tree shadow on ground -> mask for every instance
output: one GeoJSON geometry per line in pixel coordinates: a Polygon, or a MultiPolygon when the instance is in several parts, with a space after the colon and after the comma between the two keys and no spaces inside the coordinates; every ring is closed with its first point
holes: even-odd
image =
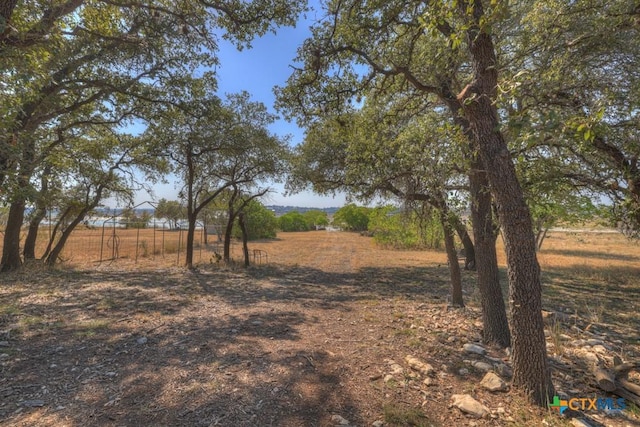
{"type": "Polygon", "coordinates": [[[156,425],[189,426],[229,425],[248,426],[326,426],[330,411],[338,411],[353,420],[363,421],[349,395],[340,388],[339,371],[324,349],[297,347],[304,326],[318,321],[300,310],[270,307],[269,294],[263,295],[267,300],[246,290],[241,293],[251,299],[244,306],[260,305],[253,310],[237,312],[222,300],[239,301],[228,288],[214,281],[209,289],[207,278],[189,273],[176,274],[69,272],[43,277],[4,292],[0,301],[0,339],[8,344],[2,348],[0,391],[0,425],[156,425]],[[224,289],[221,296],[214,293],[224,289]]]}
{"type": "Polygon", "coordinates": [[[599,251],[585,250],[557,249],[546,248],[541,251],[545,255],[555,255],[581,258],[587,260],[591,259],[614,260],[634,262],[639,261],[640,257],[633,255],[599,251]]]}
{"type": "MultiPolygon", "coordinates": [[[[0,425],[37,425],[106,426],[116,425],[227,426],[329,426],[331,413],[339,413],[358,426],[371,422],[341,385],[343,368],[351,361],[330,353],[320,339],[311,346],[301,343],[307,334],[323,333],[328,319],[343,317],[348,320],[355,304],[368,304],[379,300],[446,303],[450,291],[448,267],[364,268],[354,272],[329,272],[309,267],[290,267],[268,265],[238,271],[207,266],[195,271],[176,269],[141,271],[58,271],[9,276],[0,293],[0,341],[8,342],[0,350],[5,355],[0,364],[0,425]],[[328,313],[317,318],[309,308],[328,313]]],[[[544,304],[558,310],[571,303],[580,308],[602,296],[606,311],[637,312],[638,296],[630,282],[603,281],[602,269],[585,270],[577,275],[574,268],[544,270],[544,304]]],[[[475,274],[464,272],[464,287],[468,299],[474,292],[475,274]]],[[[609,320],[617,330],[625,324],[618,318],[609,320]]],[[[409,331],[408,327],[400,326],[395,335],[409,331]]],[[[640,271],[630,270],[629,275],[637,277],[640,271]]],[[[350,334],[346,325],[340,332],[350,334]]]]}
{"type": "Polygon", "coordinates": [[[543,303],[547,307],[573,315],[574,323],[583,323],[582,327],[591,326],[605,333],[620,335],[629,342],[637,342],[639,338],[638,333],[640,329],[640,313],[638,309],[640,302],[637,279],[640,275],[640,268],[610,269],[578,265],[574,266],[547,268],[543,272],[543,303]]]}
{"type": "Polygon", "coordinates": [[[367,421],[340,384],[342,368],[349,363],[320,348],[298,345],[302,334],[315,333],[309,328],[323,329],[320,319],[307,312],[306,308],[325,310],[347,319],[353,303],[382,299],[407,298],[416,301],[446,301],[449,290],[447,267],[368,268],[352,273],[328,272],[312,268],[269,265],[238,271],[208,267],[193,271],[174,269],[142,271],[88,271],[70,270],[44,271],[10,276],[0,295],[0,340],[9,344],[2,348],[0,391],[0,425],[157,425],[190,426],[230,425],[245,426],[333,426],[327,417],[337,412],[360,426],[367,421]]]}

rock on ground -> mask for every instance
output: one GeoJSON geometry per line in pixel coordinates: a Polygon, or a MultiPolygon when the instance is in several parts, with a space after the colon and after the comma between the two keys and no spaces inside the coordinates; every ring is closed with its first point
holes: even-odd
{"type": "Polygon", "coordinates": [[[415,357],[410,355],[405,356],[405,360],[411,369],[415,370],[426,376],[431,374],[435,372],[434,368],[430,365],[421,361],[415,357]]]}
{"type": "Polygon", "coordinates": [[[492,372],[488,372],[483,378],[480,385],[491,392],[504,391],[508,389],[507,383],[503,380],[496,374],[492,372]]]}
{"type": "Polygon", "coordinates": [[[471,415],[478,418],[482,418],[490,413],[489,409],[476,400],[471,396],[467,394],[462,395],[451,395],[452,404],[463,412],[471,415]]]}

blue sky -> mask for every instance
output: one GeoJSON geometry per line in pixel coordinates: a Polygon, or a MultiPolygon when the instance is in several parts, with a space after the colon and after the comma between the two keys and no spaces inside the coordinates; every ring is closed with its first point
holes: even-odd
{"type": "MultiPolygon", "coordinates": [[[[312,11],[306,19],[301,19],[296,28],[280,28],[276,34],[271,33],[253,41],[252,48],[239,51],[230,43],[221,39],[219,52],[220,64],[216,71],[218,78],[219,94],[222,98],[227,93],[235,93],[245,90],[251,94],[253,100],[262,102],[275,113],[273,87],[277,85],[283,86],[292,71],[290,65],[294,63],[297,49],[310,34],[309,27],[315,15],[312,11]]],[[[264,201],[265,204],[288,205],[308,207],[326,207],[341,206],[345,204],[345,198],[342,194],[335,198],[318,196],[309,192],[305,192],[287,197],[283,196],[284,189],[282,185],[274,184],[275,191],[264,201]]],[[[294,124],[281,119],[269,128],[274,133],[281,136],[292,135],[291,144],[296,145],[304,139],[304,131],[294,124]]],[[[175,183],[172,178],[170,184],[155,185],[155,197],[176,200],[180,185],[175,183]]],[[[141,202],[149,199],[149,195],[141,194],[136,201],[141,202]]]]}

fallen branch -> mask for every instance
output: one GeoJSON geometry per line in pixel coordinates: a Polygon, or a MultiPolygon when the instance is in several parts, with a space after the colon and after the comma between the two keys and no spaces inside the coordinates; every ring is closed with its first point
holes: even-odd
{"type": "Polygon", "coordinates": [[[617,388],[615,375],[612,373],[601,368],[595,368],[595,375],[596,381],[599,387],[604,390],[609,392],[613,392],[617,388]]]}
{"type": "Polygon", "coordinates": [[[640,386],[625,379],[620,379],[619,382],[622,387],[628,391],[635,394],[640,396],[640,386]]]}
{"type": "Polygon", "coordinates": [[[616,379],[622,378],[626,378],[627,377],[629,372],[632,370],[636,369],[638,367],[637,363],[629,362],[624,362],[626,363],[621,363],[617,365],[613,368],[614,375],[616,379]]]}
{"type": "Polygon", "coordinates": [[[595,377],[598,387],[605,391],[610,392],[631,402],[640,406],[640,385],[633,383],[627,379],[629,372],[639,367],[638,363],[634,362],[627,362],[623,363],[618,359],[615,367],[609,371],[599,367],[595,367],[594,371],[595,377]]]}
{"type": "Polygon", "coordinates": [[[617,388],[617,389],[613,391],[613,393],[620,397],[624,398],[627,401],[633,402],[636,406],[640,406],[640,396],[634,394],[630,392],[623,388],[617,388]]]}

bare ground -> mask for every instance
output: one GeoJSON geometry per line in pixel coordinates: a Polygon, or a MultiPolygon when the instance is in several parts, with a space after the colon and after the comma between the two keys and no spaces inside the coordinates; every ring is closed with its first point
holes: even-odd
{"type": "MultiPolygon", "coordinates": [[[[472,272],[465,272],[466,309],[448,308],[448,270],[442,253],[384,251],[373,246],[369,238],[343,233],[313,233],[282,235],[282,239],[254,246],[268,251],[271,263],[246,270],[206,264],[191,272],[180,268],[115,263],[87,269],[41,271],[33,268],[3,277],[0,292],[0,426],[337,426],[344,419],[354,426],[371,426],[376,420],[387,426],[513,426],[569,425],[569,417],[583,417],[582,412],[563,417],[527,405],[516,392],[489,393],[478,385],[484,373],[469,364],[486,358],[462,352],[463,343],[481,341],[481,326],[472,272]],[[470,418],[450,406],[451,395],[469,393],[493,411],[483,419],[470,418]],[[427,377],[410,369],[403,359],[409,354],[435,367],[435,373],[427,377]],[[404,369],[392,375],[395,363],[404,369]]],[[[618,260],[628,266],[623,275],[599,276],[597,271],[610,271],[596,265],[584,281],[568,263],[556,261],[566,241],[560,240],[540,257],[550,265],[546,273],[545,307],[562,315],[548,333],[556,386],[563,392],[581,396],[605,395],[594,387],[583,347],[572,345],[577,339],[606,339],[602,354],[595,355],[607,364],[615,354],[629,361],[638,359],[638,282],[640,251],[636,245],[620,258],[604,258],[615,272],[618,260]],[[600,283],[606,290],[599,306],[595,295],[600,283]],[[571,298],[561,293],[567,288],[571,298]]],[[[620,415],[587,414],[594,425],[639,426],[637,409],[631,407],[620,415]]],[[[506,351],[489,348],[489,356],[508,364],[506,351]]]]}

